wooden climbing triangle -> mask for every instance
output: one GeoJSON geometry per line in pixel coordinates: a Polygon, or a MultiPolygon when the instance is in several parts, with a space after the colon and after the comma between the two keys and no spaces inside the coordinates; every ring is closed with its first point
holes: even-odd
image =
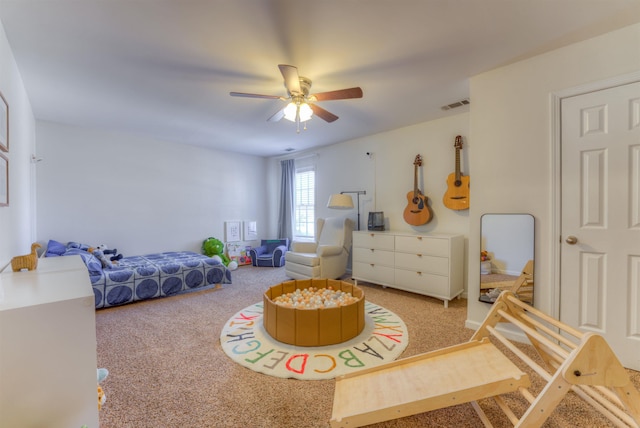
{"type": "Polygon", "coordinates": [[[498,298],[483,323],[468,342],[462,344],[391,362],[384,365],[342,376],[336,379],[332,418],[330,422],[332,428],[352,428],[399,418],[464,403],[471,403],[485,427],[493,427],[492,422],[477,402],[483,399],[493,399],[515,427],[539,427],[546,421],[567,394],[576,394],[618,427],[640,427],[640,393],[633,385],[626,371],[602,336],[592,333],[582,333],[522,302],[510,291],[505,291],[498,298]],[[512,323],[524,333],[540,356],[543,363],[537,363],[495,327],[500,323],[512,323]],[[518,393],[530,404],[524,413],[517,415],[501,396],[508,393],[518,393]],[[536,396],[530,391],[530,375],[519,368],[515,359],[529,367],[532,375],[540,376],[547,384],[536,396]],[[498,342],[509,351],[505,353],[498,348],[498,342]]]}

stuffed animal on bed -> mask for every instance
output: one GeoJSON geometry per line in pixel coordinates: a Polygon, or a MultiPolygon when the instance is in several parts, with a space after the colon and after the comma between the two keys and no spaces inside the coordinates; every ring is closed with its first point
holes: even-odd
{"type": "Polygon", "coordinates": [[[86,251],[90,253],[100,261],[104,270],[104,268],[110,269],[114,267],[114,262],[110,261],[105,255],[103,251],[93,247],[89,247],[86,251]]]}
{"type": "Polygon", "coordinates": [[[109,258],[112,262],[116,262],[123,258],[123,255],[118,253],[117,249],[114,249],[110,250],[105,244],[101,244],[96,247],[96,249],[101,250],[106,256],[113,255],[109,258]]]}

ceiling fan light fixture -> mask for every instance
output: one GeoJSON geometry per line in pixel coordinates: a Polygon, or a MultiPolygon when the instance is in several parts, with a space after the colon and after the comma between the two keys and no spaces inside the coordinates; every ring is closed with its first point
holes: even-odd
{"type": "Polygon", "coordinates": [[[297,114],[298,107],[294,102],[290,102],[283,110],[284,114],[284,118],[295,123],[297,114]]]}
{"type": "Polygon", "coordinates": [[[304,128],[306,131],[306,124],[314,115],[328,123],[336,121],[339,117],[314,103],[319,101],[340,100],[359,98],[363,98],[363,90],[359,87],[355,87],[331,91],[312,94],[309,93],[312,83],[310,79],[299,75],[296,67],[284,64],[278,65],[283,78],[288,97],[247,93],[241,92],[230,92],[230,96],[240,97],[274,99],[278,99],[284,101],[290,101],[287,105],[267,119],[268,122],[276,122],[284,118],[289,121],[296,123],[298,134],[300,130],[300,123],[304,123],[304,128]]]}
{"type": "Polygon", "coordinates": [[[311,119],[313,112],[310,106],[305,102],[299,103],[291,101],[283,110],[284,118],[292,122],[305,122],[311,119]]]}
{"type": "Polygon", "coordinates": [[[304,103],[299,106],[299,118],[301,122],[304,122],[310,120],[313,114],[313,110],[311,108],[308,103],[304,103]]]}

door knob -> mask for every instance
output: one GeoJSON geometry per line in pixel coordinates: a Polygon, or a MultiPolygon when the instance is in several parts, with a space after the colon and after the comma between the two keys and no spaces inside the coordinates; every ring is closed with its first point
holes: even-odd
{"type": "Polygon", "coordinates": [[[566,243],[570,245],[575,245],[578,241],[577,237],[573,236],[568,236],[566,239],[566,243]]]}

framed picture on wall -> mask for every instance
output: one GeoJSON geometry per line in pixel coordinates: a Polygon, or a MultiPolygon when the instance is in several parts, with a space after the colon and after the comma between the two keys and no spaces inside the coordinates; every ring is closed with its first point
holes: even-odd
{"type": "Polygon", "coordinates": [[[0,153],[0,207],[9,205],[9,161],[7,157],[0,153]]]}
{"type": "Polygon", "coordinates": [[[2,93],[0,91],[0,151],[9,152],[9,107],[7,102],[2,93]]]}
{"type": "Polygon", "coordinates": [[[225,242],[231,242],[240,241],[242,238],[241,221],[226,221],[225,224],[225,242]]]}
{"type": "Polygon", "coordinates": [[[243,222],[244,228],[244,239],[245,241],[256,240],[257,238],[257,221],[251,220],[249,221],[245,221],[243,222]]]}

